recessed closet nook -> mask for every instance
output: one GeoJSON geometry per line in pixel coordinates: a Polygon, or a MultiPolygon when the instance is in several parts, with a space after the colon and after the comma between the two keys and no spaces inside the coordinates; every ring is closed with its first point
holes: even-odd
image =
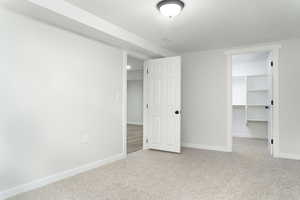
{"type": "Polygon", "coordinates": [[[243,137],[252,138],[267,139],[270,131],[272,120],[272,110],[271,106],[272,102],[272,54],[269,52],[259,52],[255,53],[252,53],[236,55],[232,56],[232,137],[243,137]]]}

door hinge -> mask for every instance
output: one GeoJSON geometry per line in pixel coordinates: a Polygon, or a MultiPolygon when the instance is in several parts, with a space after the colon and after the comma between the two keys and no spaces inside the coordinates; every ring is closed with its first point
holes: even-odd
{"type": "Polygon", "coordinates": [[[274,103],[274,100],[271,100],[271,104],[273,107],[274,103]]]}
{"type": "Polygon", "coordinates": [[[146,73],[149,74],[149,69],[147,67],[146,73]]]}
{"type": "Polygon", "coordinates": [[[270,64],[271,67],[275,66],[274,65],[274,61],[271,61],[270,64]]]}
{"type": "Polygon", "coordinates": [[[274,140],[272,138],[271,140],[271,144],[274,144],[274,140]]]}
{"type": "Polygon", "coordinates": [[[149,108],[149,104],[146,104],[146,108],[148,109],[149,108]]]}

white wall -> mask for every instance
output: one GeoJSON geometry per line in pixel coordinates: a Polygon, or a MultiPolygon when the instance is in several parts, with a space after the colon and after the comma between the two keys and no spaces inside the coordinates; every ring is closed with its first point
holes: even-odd
{"type": "Polygon", "coordinates": [[[182,134],[182,142],[184,146],[195,146],[213,149],[226,150],[227,142],[227,137],[226,133],[227,129],[227,102],[228,96],[227,79],[226,58],[223,51],[215,51],[211,52],[205,52],[203,53],[199,52],[186,54],[182,56],[183,74],[182,76],[183,80],[182,92],[183,94],[182,99],[183,103],[182,134]]]}
{"type": "Polygon", "coordinates": [[[137,70],[133,71],[128,71],[127,76],[127,80],[143,80],[143,70],[137,70]]]}
{"type": "Polygon", "coordinates": [[[127,83],[127,122],[130,124],[135,124],[142,125],[143,123],[143,81],[141,80],[128,80],[127,83]]]}
{"type": "Polygon", "coordinates": [[[131,70],[128,72],[132,72],[139,71],[139,72],[143,70],[143,66],[144,62],[142,59],[140,59],[130,56],[128,56],[127,59],[127,64],[131,66],[131,70]]]}
{"type": "Polygon", "coordinates": [[[300,80],[299,76],[300,74],[300,66],[299,62],[300,50],[300,39],[296,40],[291,40],[282,42],[282,48],[280,49],[279,64],[280,65],[279,72],[279,97],[280,99],[279,106],[280,146],[280,152],[283,153],[289,154],[300,159],[300,106],[300,94],[299,90],[300,80]]]}
{"type": "Polygon", "coordinates": [[[266,58],[265,60],[259,60],[248,62],[233,62],[232,65],[232,75],[235,76],[256,75],[267,74],[266,62],[266,58]]]}
{"type": "Polygon", "coordinates": [[[122,119],[122,51],[82,37],[24,17],[0,8],[0,36],[1,40],[0,51],[0,134],[0,192],[32,181],[89,163],[123,154],[122,119]]]}
{"type": "MultiPolygon", "coordinates": [[[[183,55],[183,117],[182,126],[183,142],[198,144],[205,146],[226,146],[226,125],[228,112],[226,111],[227,101],[227,87],[228,75],[226,71],[227,62],[224,54],[224,50],[188,53],[183,55]]],[[[300,110],[299,104],[300,100],[299,86],[300,82],[299,76],[300,72],[299,62],[300,48],[300,39],[296,39],[279,42],[282,46],[279,57],[279,103],[279,128],[280,126],[279,135],[280,139],[279,150],[282,155],[300,159],[300,130],[299,126],[300,120],[299,116],[300,110]]]]}

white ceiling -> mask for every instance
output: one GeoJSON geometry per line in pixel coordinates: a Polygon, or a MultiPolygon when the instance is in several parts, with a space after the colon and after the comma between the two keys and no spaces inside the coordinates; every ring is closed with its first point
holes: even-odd
{"type": "Polygon", "coordinates": [[[182,13],[172,20],[160,15],[155,6],[158,0],[67,0],[67,1],[100,17],[108,21],[140,36],[147,40],[151,41],[173,51],[182,53],[183,52],[212,49],[232,47],[264,42],[269,42],[293,38],[300,37],[300,0],[184,0],[186,6],[182,13]]]}
{"type": "Polygon", "coordinates": [[[70,31],[83,36],[123,49],[130,55],[142,59],[156,58],[175,55],[175,53],[161,47],[150,41],[148,41],[141,37],[109,22],[65,1],[61,0],[50,0],[52,1],[44,0],[0,0],[0,8],[7,9],[13,12],[32,18],[41,22],[56,26],[65,30],[70,31]]]}

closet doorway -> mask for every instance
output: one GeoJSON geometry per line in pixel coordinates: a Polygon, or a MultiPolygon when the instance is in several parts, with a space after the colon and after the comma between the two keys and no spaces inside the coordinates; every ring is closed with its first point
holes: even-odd
{"type": "Polygon", "coordinates": [[[127,153],[132,153],[143,149],[143,65],[144,61],[130,56],[128,56],[127,59],[127,153]]]}
{"type": "Polygon", "coordinates": [[[248,151],[254,151],[258,149],[262,149],[275,157],[278,150],[279,141],[278,134],[278,103],[278,76],[278,64],[277,64],[279,48],[271,46],[273,47],[250,49],[235,50],[228,52],[230,75],[230,86],[231,90],[230,101],[230,120],[228,140],[230,149],[235,152],[242,148],[249,148],[248,151]]]}

